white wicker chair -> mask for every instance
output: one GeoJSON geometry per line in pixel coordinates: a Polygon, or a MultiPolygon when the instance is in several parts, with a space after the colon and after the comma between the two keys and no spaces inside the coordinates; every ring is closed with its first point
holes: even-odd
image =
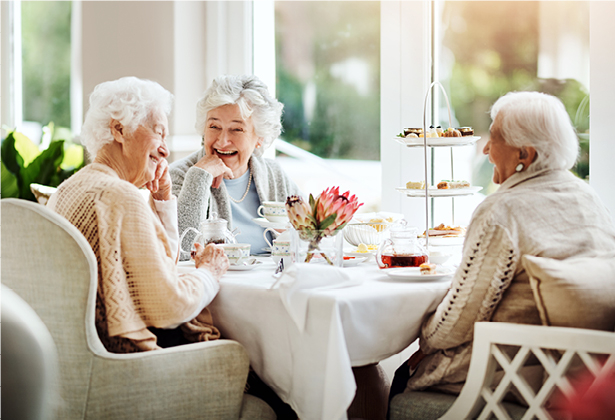
{"type": "Polygon", "coordinates": [[[472,359],[466,383],[459,396],[451,407],[441,419],[445,420],[474,419],[488,419],[494,416],[499,419],[511,419],[510,415],[502,403],[502,399],[512,387],[516,388],[529,406],[523,415],[522,419],[551,419],[552,415],[545,407],[549,398],[557,389],[567,398],[573,397],[576,391],[567,375],[574,369],[581,365],[594,376],[593,386],[606,379],[615,372],[615,333],[595,330],[488,322],[475,324],[472,359]],[[545,379],[539,390],[535,392],[519,371],[531,355],[535,356],[544,369],[545,379]],[[503,370],[503,376],[496,387],[492,384],[498,364],[503,370]],[[518,349],[512,360],[501,346],[513,346],[518,349]]]}
{"type": "Polygon", "coordinates": [[[59,373],[58,392],[60,399],[58,418],[65,419],[239,419],[275,419],[273,411],[263,401],[243,393],[249,366],[248,354],[238,342],[226,340],[198,343],[147,352],[130,354],[113,354],[105,350],[95,329],[95,305],[98,272],[96,259],[88,243],[81,233],[65,219],[40,204],[18,199],[1,199],[2,228],[2,283],[8,286],[30,305],[46,325],[58,349],[59,373]]]}

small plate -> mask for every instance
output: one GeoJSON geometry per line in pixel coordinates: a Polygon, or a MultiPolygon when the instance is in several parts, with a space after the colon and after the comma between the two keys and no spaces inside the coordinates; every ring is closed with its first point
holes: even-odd
{"type": "Polygon", "coordinates": [[[452,276],[454,273],[454,269],[446,267],[437,266],[435,274],[421,274],[419,267],[397,268],[392,268],[383,270],[389,277],[400,280],[427,281],[438,280],[448,276],[452,276]]]}
{"type": "Polygon", "coordinates": [[[343,261],[343,267],[354,267],[367,260],[369,258],[366,256],[362,256],[360,257],[350,257],[350,259],[346,259],[346,257],[343,261]]]}
{"type": "Polygon", "coordinates": [[[367,257],[376,255],[377,251],[378,250],[371,250],[373,251],[363,252],[358,252],[354,251],[348,252],[344,252],[345,257],[346,256],[355,257],[361,258],[360,257],[367,257]]]}
{"type": "MultiPolygon", "coordinates": [[[[230,265],[227,271],[248,271],[253,269],[262,264],[262,262],[258,260],[254,259],[254,261],[252,264],[244,265],[230,265]]],[[[188,261],[182,261],[177,263],[177,266],[183,268],[195,268],[195,262],[192,260],[188,261]]]]}
{"type": "Polygon", "coordinates": [[[255,259],[251,264],[231,265],[229,266],[228,271],[248,271],[253,269],[262,264],[262,262],[258,260],[255,259]]]}
{"type": "MultiPolygon", "coordinates": [[[[430,197],[450,197],[457,196],[472,195],[480,191],[484,187],[478,186],[471,186],[466,188],[446,189],[438,189],[431,186],[428,190],[430,197]]],[[[425,197],[425,189],[409,189],[402,187],[397,187],[396,190],[404,193],[410,197],[425,197]]]]}
{"type": "Polygon", "coordinates": [[[252,219],[255,223],[261,227],[265,228],[282,229],[286,229],[287,225],[289,222],[288,221],[284,222],[272,222],[268,220],[265,218],[256,218],[252,219]]]}

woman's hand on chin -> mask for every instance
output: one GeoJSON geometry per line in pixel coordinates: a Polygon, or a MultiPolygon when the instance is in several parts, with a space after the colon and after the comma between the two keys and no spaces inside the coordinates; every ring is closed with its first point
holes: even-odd
{"type": "Polygon", "coordinates": [[[165,201],[172,198],[172,181],[169,172],[169,168],[167,160],[161,158],[157,166],[154,179],[146,184],[146,188],[151,192],[154,199],[160,201],[165,201]]]}
{"type": "Polygon", "coordinates": [[[196,268],[205,268],[209,270],[215,279],[219,281],[220,277],[225,274],[229,266],[229,261],[222,248],[210,243],[204,247],[200,243],[195,243],[195,249],[193,256],[196,268]]]}
{"type": "Polygon", "coordinates": [[[195,165],[211,174],[214,178],[212,185],[213,188],[219,188],[224,178],[233,179],[234,175],[231,169],[217,156],[208,154],[199,160],[195,165]]]}

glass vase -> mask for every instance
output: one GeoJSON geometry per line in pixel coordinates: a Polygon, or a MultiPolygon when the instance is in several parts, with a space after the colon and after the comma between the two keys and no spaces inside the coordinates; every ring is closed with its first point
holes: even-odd
{"type": "Polygon", "coordinates": [[[308,263],[326,263],[330,265],[341,267],[343,264],[343,236],[339,230],[330,235],[326,235],[324,231],[315,230],[307,231],[298,231],[292,228],[292,250],[293,260],[297,262],[308,263]]]}

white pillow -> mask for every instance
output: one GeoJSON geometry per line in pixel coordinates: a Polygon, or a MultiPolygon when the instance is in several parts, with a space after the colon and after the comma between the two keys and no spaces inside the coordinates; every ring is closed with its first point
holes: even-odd
{"type": "Polygon", "coordinates": [[[525,255],[522,259],[522,263],[529,276],[530,283],[543,325],[595,329],[611,331],[615,331],[615,252],[595,257],[580,257],[561,260],[525,255]]]}

